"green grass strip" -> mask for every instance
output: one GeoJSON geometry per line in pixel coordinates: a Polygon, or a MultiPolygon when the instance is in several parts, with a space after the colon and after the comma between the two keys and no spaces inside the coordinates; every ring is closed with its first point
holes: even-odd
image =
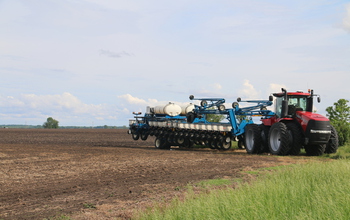
{"type": "Polygon", "coordinates": [[[148,212],[141,215],[140,219],[157,219],[161,220],[184,219],[274,219],[296,219],[300,220],[307,219],[350,219],[350,162],[345,160],[340,160],[329,162],[316,162],[308,164],[291,166],[285,168],[265,175],[259,178],[251,184],[245,183],[236,189],[226,189],[213,191],[208,194],[195,195],[190,193],[185,201],[174,200],[167,208],[156,208],[148,212]]]}
{"type": "Polygon", "coordinates": [[[350,144],[346,144],[345,146],[339,147],[338,151],[336,153],[332,154],[326,154],[325,157],[329,157],[335,159],[350,159],[350,144]]]}

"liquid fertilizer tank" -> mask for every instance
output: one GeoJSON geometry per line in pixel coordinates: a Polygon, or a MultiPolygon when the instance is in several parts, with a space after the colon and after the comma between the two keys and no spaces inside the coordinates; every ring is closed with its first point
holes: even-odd
{"type": "Polygon", "coordinates": [[[153,112],[156,114],[163,114],[171,116],[177,116],[181,114],[182,110],[182,108],[178,105],[173,103],[169,103],[165,105],[159,105],[153,108],[153,112]]]}
{"type": "Polygon", "coordinates": [[[192,111],[195,107],[195,105],[191,103],[187,104],[180,105],[181,109],[182,109],[181,114],[182,115],[186,115],[187,113],[192,111]]]}

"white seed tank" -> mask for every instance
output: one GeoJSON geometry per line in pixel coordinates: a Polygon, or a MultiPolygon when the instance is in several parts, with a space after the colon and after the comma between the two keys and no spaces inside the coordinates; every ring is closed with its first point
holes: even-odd
{"type": "Polygon", "coordinates": [[[190,103],[188,104],[184,104],[180,105],[181,109],[182,109],[181,114],[181,115],[185,115],[189,112],[190,112],[195,108],[194,104],[190,103]]]}
{"type": "Polygon", "coordinates": [[[181,114],[182,110],[182,108],[178,105],[173,103],[169,103],[165,105],[160,105],[153,108],[153,113],[158,114],[165,114],[171,116],[177,116],[181,114]]]}

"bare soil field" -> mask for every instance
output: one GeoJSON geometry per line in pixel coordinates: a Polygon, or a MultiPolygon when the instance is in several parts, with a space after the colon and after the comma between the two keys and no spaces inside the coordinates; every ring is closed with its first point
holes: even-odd
{"type": "Polygon", "coordinates": [[[150,138],[146,141],[133,141],[124,129],[56,129],[52,130],[40,129],[0,129],[0,219],[53,219],[58,216],[68,216],[74,219],[131,219],[134,210],[145,208],[159,202],[169,202],[174,196],[178,196],[186,191],[186,185],[204,180],[219,178],[242,178],[242,172],[262,168],[300,162],[303,157],[279,157],[264,155],[247,155],[244,150],[232,150],[224,151],[205,149],[180,149],[160,150],[154,148],[154,138],[150,138]]]}

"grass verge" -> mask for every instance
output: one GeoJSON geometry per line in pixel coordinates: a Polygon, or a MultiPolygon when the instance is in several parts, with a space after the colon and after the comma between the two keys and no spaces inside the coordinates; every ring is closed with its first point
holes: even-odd
{"type": "Polygon", "coordinates": [[[212,191],[198,195],[189,192],[185,201],[175,200],[167,207],[158,207],[140,215],[137,219],[228,219],[350,219],[350,180],[350,162],[345,160],[340,160],[329,162],[315,162],[307,164],[290,166],[265,175],[259,178],[251,184],[244,183],[235,189],[225,189],[212,191]]]}
{"type": "Polygon", "coordinates": [[[337,152],[333,154],[327,154],[323,156],[335,159],[350,159],[350,144],[347,144],[343,146],[338,148],[337,152]]]}

